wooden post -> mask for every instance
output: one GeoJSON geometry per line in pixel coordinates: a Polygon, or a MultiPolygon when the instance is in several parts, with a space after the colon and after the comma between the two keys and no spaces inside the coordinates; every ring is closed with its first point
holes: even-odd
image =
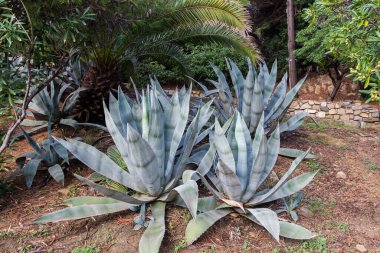
{"type": "Polygon", "coordinates": [[[288,41],[288,54],[289,76],[289,88],[290,88],[294,87],[297,81],[296,64],[294,50],[295,52],[295,39],[294,18],[294,5],[293,0],[287,0],[287,19],[288,41]]]}

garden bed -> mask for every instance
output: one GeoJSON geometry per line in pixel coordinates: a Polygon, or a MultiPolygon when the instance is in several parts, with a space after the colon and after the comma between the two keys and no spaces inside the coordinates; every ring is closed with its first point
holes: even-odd
{"type": "MultiPolygon", "coordinates": [[[[217,223],[199,240],[193,245],[186,248],[183,239],[187,222],[191,219],[190,213],[184,209],[173,207],[168,208],[166,227],[167,235],[164,239],[161,252],[308,252],[348,252],[358,250],[362,244],[369,252],[378,252],[380,248],[380,128],[371,128],[359,129],[347,127],[334,121],[321,121],[322,128],[316,128],[312,123],[308,123],[296,131],[282,136],[282,147],[298,148],[304,150],[312,146],[312,152],[319,157],[315,160],[304,161],[297,173],[320,169],[319,175],[303,190],[304,196],[299,208],[300,220],[296,222],[320,235],[316,239],[306,242],[301,242],[282,239],[280,245],[262,228],[243,218],[228,216],[217,223]]],[[[63,189],[53,179],[44,184],[44,180],[38,174],[33,188],[27,191],[23,176],[17,177],[12,190],[0,202],[0,252],[70,252],[76,249],[76,252],[137,252],[139,240],[143,231],[134,231],[134,217],[139,214],[128,211],[116,214],[70,222],[65,222],[42,225],[33,225],[29,223],[42,215],[62,208],[63,200],[74,196],[97,195],[92,189],[83,185],[71,175],[65,177],[66,185],[63,189]],[[87,247],[87,251],[78,251],[87,247]]],[[[15,143],[8,153],[15,156],[30,150],[24,140],[15,143]]],[[[290,159],[280,158],[274,170],[280,175],[289,167],[290,159]]],[[[71,163],[71,170],[87,177],[92,171],[77,163],[71,163]]],[[[41,133],[33,137],[38,140],[44,138],[45,133],[41,133]]],[[[1,172],[0,177],[5,178],[9,172],[1,172]]],[[[281,218],[290,219],[289,215],[283,214],[281,218]]],[[[14,168],[15,164],[11,160],[9,166],[14,168]]]]}

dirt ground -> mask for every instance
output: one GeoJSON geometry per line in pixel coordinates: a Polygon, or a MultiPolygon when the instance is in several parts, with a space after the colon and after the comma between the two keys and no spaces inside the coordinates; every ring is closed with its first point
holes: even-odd
{"type": "MultiPolygon", "coordinates": [[[[166,234],[160,252],[200,252],[204,253],[253,252],[357,252],[358,244],[364,246],[368,252],[380,252],[380,129],[354,129],[332,121],[323,121],[320,128],[315,127],[312,123],[308,122],[298,130],[283,136],[281,146],[302,149],[312,148],[312,153],[319,157],[315,160],[304,161],[297,173],[320,169],[319,175],[303,190],[304,197],[298,209],[301,218],[297,223],[318,234],[318,238],[308,241],[294,241],[281,238],[280,245],[262,228],[241,217],[228,216],[217,223],[194,244],[186,248],[183,239],[186,225],[190,218],[189,212],[177,207],[169,207],[167,211],[166,234]],[[340,171],[344,172],[346,179],[337,179],[336,174],[340,171]]],[[[83,185],[69,174],[66,178],[66,186],[63,188],[51,179],[45,186],[43,176],[39,174],[31,190],[27,190],[22,175],[16,178],[12,191],[4,196],[0,201],[0,253],[15,252],[84,252],[88,253],[107,252],[138,252],[138,243],[143,231],[134,231],[134,217],[139,214],[128,211],[106,216],[84,219],[77,221],[56,223],[43,225],[33,225],[29,223],[43,214],[63,208],[62,200],[76,196],[97,195],[94,191],[83,185]]],[[[14,144],[9,153],[14,156],[26,152],[29,148],[23,140],[14,144]]],[[[289,166],[291,159],[280,158],[275,169],[280,176],[289,166]]],[[[73,163],[70,170],[85,176],[92,172],[79,164],[73,163]]],[[[44,132],[34,137],[38,140],[44,138],[44,132]]],[[[0,172],[0,178],[6,177],[10,172],[0,172]]],[[[281,218],[291,219],[286,213],[281,218]]],[[[9,167],[14,167],[14,163],[10,161],[9,167]]]]}

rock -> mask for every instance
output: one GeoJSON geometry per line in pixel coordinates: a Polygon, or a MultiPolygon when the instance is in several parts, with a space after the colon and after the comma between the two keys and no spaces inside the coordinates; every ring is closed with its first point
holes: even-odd
{"type": "Polygon", "coordinates": [[[380,116],[380,114],[378,110],[377,112],[373,112],[372,115],[373,118],[379,118],[380,116]]]}
{"type": "Polygon", "coordinates": [[[329,110],[329,108],[325,106],[321,106],[320,110],[324,112],[328,112],[329,110]]]}
{"type": "Polygon", "coordinates": [[[359,110],[355,110],[354,113],[354,115],[358,115],[362,112],[359,110]]]}
{"type": "Polygon", "coordinates": [[[275,183],[276,183],[280,180],[279,179],[277,175],[274,171],[272,171],[269,176],[269,179],[275,183]]]}
{"type": "Polygon", "coordinates": [[[338,120],[340,117],[340,115],[334,115],[333,119],[334,118],[336,120],[338,120]]]}
{"type": "Polygon", "coordinates": [[[316,112],[316,110],[308,109],[307,112],[311,114],[317,113],[316,112]]]}
{"type": "Polygon", "coordinates": [[[314,105],[313,104],[312,109],[317,110],[321,109],[320,108],[320,106],[318,105],[314,105]]]}
{"type": "Polygon", "coordinates": [[[310,109],[312,107],[307,103],[305,104],[304,104],[299,108],[302,110],[306,109],[310,109]]]}
{"type": "Polygon", "coordinates": [[[309,105],[314,105],[314,101],[310,100],[308,101],[309,105]]]}
{"type": "Polygon", "coordinates": [[[350,118],[350,116],[346,114],[345,114],[341,116],[341,120],[348,121],[350,118]]]}
{"type": "Polygon", "coordinates": [[[321,91],[321,87],[320,86],[316,86],[315,89],[314,93],[317,95],[319,95],[321,91]]]}
{"type": "Polygon", "coordinates": [[[337,172],[336,177],[338,179],[346,179],[347,178],[346,174],[342,171],[338,171],[340,172],[337,172]]]}
{"type": "Polygon", "coordinates": [[[358,244],[357,243],[356,247],[355,247],[358,252],[367,252],[367,250],[364,245],[358,244]]]}
{"type": "Polygon", "coordinates": [[[312,212],[308,209],[305,207],[300,207],[298,210],[299,215],[307,218],[310,218],[314,216],[313,212],[312,212]]]}
{"type": "Polygon", "coordinates": [[[364,118],[368,118],[369,115],[366,113],[360,113],[360,116],[364,118]]]}
{"type": "Polygon", "coordinates": [[[336,110],[334,109],[330,109],[329,112],[329,114],[336,114],[336,110]]]}
{"type": "Polygon", "coordinates": [[[317,112],[316,117],[319,118],[325,118],[326,117],[326,113],[323,111],[319,111],[321,112],[317,112]]]}
{"type": "Polygon", "coordinates": [[[339,109],[338,110],[338,114],[343,115],[345,114],[345,109],[341,108],[339,109]]]}
{"type": "Polygon", "coordinates": [[[335,108],[337,109],[341,108],[340,104],[335,104],[335,108]]]}
{"type": "Polygon", "coordinates": [[[327,105],[328,109],[333,109],[335,107],[334,104],[330,103],[327,105]]]}
{"type": "Polygon", "coordinates": [[[321,106],[324,107],[328,106],[327,105],[327,102],[321,102],[321,106]]]}
{"type": "Polygon", "coordinates": [[[354,111],[351,109],[346,109],[346,113],[348,114],[352,114],[354,111]]]}

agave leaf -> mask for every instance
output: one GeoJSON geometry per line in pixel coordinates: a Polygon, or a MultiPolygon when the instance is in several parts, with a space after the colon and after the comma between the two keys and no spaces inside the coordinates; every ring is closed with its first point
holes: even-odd
{"type": "Polygon", "coordinates": [[[263,183],[272,170],[277,160],[280,147],[280,135],[279,126],[277,126],[276,130],[272,133],[268,141],[268,144],[267,153],[265,165],[258,183],[258,187],[263,183]]]}
{"type": "Polygon", "coordinates": [[[22,171],[24,175],[26,180],[26,184],[28,188],[31,188],[32,184],[38,168],[42,160],[43,159],[36,158],[31,160],[22,168],[22,171]]]}
{"type": "Polygon", "coordinates": [[[148,227],[145,231],[140,240],[139,247],[139,253],[158,253],[165,233],[165,209],[166,205],[165,202],[161,202],[157,201],[152,203],[151,207],[152,215],[155,220],[151,221],[148,227]]]}
{"type": "Polygon", "coordinates": [[[126,164],[120,153],[115,145],[111,146],[107,149],[107,154],[118,166],[127,171],[128,171],[127,165],[126,164]]]}
{"type": "MultiPolygon", "coordinates": [[[[279,155],[292,158],[295,158],[299,156],[305,152],[300,150],[288,148],[280,148],[279,153],[279,155]]],[[[304,158],[307,159],[315,159],[316,157],[317,156],[310,154],[306,154],[308,155],[304,158]]]]}
{"type": "Polygon", "coordinates": [[[305,240],[314,238],[316,235],[311,232],[305,228],[296,224],[291,223],[283,221],[281,221],[279,222],[280,226],[280,236],[292,239],[301,240],[305,240]]]}
{"type": "Polygon", "coordinates": [[[215,130],[214,143],[216,147],[219,156],[222,161],[235,173],[236,173],[236,168],[235,161],[230,145],[227,140],[224,134],[224,132],[219,123],[217,119],[216,118],[215,125],[215,130]]]}
{"type": "Polygon", "coordinates": [[[50,213],[39,218],[33,221],[32,221],[33,224],[40,223],[55,222],[68,220],[72,220],[86,218],[101,215],[113,213],[122,211],[127,210],[133,206],[129,205],[131,204],[119,202],[121,203],[103,204],[97,204],[85,205],[70,207],[50,213]]]}
{"type": "Polygon", "coordinates": [[[209,148],[199,164],[199,165],[196,171],[202,175],[204,176],[208,173],[212,166],[215,159],[216,153],[216,149],[214,144],[212,143],[211,143],[209,148]]]}
{"type": "Polygon", "coordinates": [[[252,209],[248,208],[247,210],[251,213],[268,232],[279,242],[280,228],[279,220],[278,219],[277,214],[273,211],[267,208],[258,208],[252,209]]]}
{"type": "Polygon", "coordinates": [[[223,187],[223,192],[231,199],[237,201],[239,201],[241,197],[242,191],[242,186],[238,177],[235,173],[235,172],[230,169],[223,161],[224,160],[219,160],[216,170],[216,174],[221,183],[222,189],[223,187]]]}
{"type": "Polygon", "coordinates": [[[262,90],[262,89],[257,78],[255,82],[253,90],[251,109],[251,116],[249,124],[249,129],[251,133],[252,133],[256,132],[256,128],[257,128],[262,117],[264,113],[264,104],[262,90]]]}
{"type": "Polygon", "coordinates": [[[238,106],[238,111],[241,111],[243,106],[243,98],[244,82],[245,80],[240,70],[236,64],[231,60],[228,60],[226,59],[227,64],[234,87],[236,96],[237,96],[238,106]]]}
{"type": "Polygon", "coordinates": [[[130,124],[134,129],[138,129],[137,126],[136,122],[135,122],[132,109],[127,100],[126,97],[122,91],[120,86],[119,85],[118,92],[118,104],[120,117],[124,134],[126,134],[127,128],[127,124],[130,124]]]}
{"type": "Polygon", "coordinates": [[[260,202],[261,203],[265,203],[273,201],[277,199],[278,199],[289,196],[299,191],[309,184],[314,177],[318,172],[319,171],[315,171],[315,172],[306,173],[298,176],[289,180],[284,184],[271,196],[260,202]]]}
{"type": "Polygon", "coordinates": [[[162,180],[164,177],[164,173],[163,169],[158,170],[158,162],[155,154],[147,142],[143,139],[139,133],[130,126],[128,126],[127,131],[127,140],[126,138],[127,146],[125,149],[128,154],[134,154],[126,157],[126,163],[130,172],[136,177],[137,176],[143,184],[143,186],[151,196],[157,196],[159,193],[163,184],[162,180]]]}
{"type": "Polygon", "coordinates": [[[54,140],[52,146],[55,151],[58,155],[60,157],[64,160],[64,162],[68,163],[69,159],[69,156],[66,148],[64,147],[59,143],[55,141],[54,140]]]}
{"type": "MultiPolygon", "coordinates": [[[[250,168],[248,166],[248,155],[250,155],[253,153],[248,153],[248,146],[251,141],[250,135],[246,140],[247,137],[245,133],[248,130],[245,123],[243,123],[239,113],[237,113],[236,124],[235,130],[234,133],[237,145],[237,162],[236,167],[237,169],[236,174],[239,178],[242,188],[243,189],[245,189],[249,181],[250,168]]],[[[249,150],[252,151],[252,149],[249,150]]]]}
{"type": "Polygon", "coordinates": [[[48,171],[50,175],[54,178],[54,180],[61,184],[63,187],[64,183],[64,174],[62,168],[59,164],[56,164],[48,168],[48,171]]]}
{"type": "Polygon", "coordinates": [[[192,244],[195,241],[205,232],[213,225],[219,220],[221,219],[232,212],[234,210],[231,208],[224,208],[222,209],[216,209],[199,214],[196,218],[191,220],[186,227],[185,238],[188,245],[192,244]]]}
{"type": "Polygon", "coordinates": [[[61,144],[68,150],[78,159],[91,168],[100,174],[112,180],[130,188],[137,191],[141,191],[141,187],[142,183],[136,178],[132,178],[129,173],[122,169],[106,155],[98,150],[94,147],[85,143],[80,142],[73,139],[66,141],[57,138],[56,140],[61,144]]]}
{"type": "Polygon", "coordinates": [[[287,80],[287,72],[283,77],[281,81],[277,86],[274,92],[271,96],[267,106],[265,109],[264,113],[265,115],[265,121],[268,121],[276,110],[277,110],[284,100],[286,96],[287,80]]]}
{"type": "Polygon", "coordinates": [[[221,87],[226,93],[228,97],[227,96],[228,101],[233,101],[232,93],[231,92],[225,76],[221,70],[217,67],[215,65],[211,64],[212,67],[214,71],[218,78],[218,82],[217,83],[210,80],[209,81],[215,85],[216,88],[221,87]]]}
{"type": "Polygon", "coordinates": [[[276,83],[277,73],[277,58],[273,63],[270,75],[266,79],[264,91],[264,106],[265,108],[268,104],[269,99],[272,93],[274,87],[276,83]]]}
{"type": "Polygon", "coordinates": [[[76,197],[65,200],[64,202],[66,205],[73,206],[91,205],[98,204],[107,204],[120,203],[124,203],[122,202],[112,198],[104,197],[84,196],[79,196],[81,197],[76,197]]]}
{"type": "Polygon", "coordinates": [[[43,152],[38,144],[21,128],[20,128],[25,138],[35,151],[40,155],[42,159],[47,161],[49,160],[45,152],[43,152]]]}
{"type": "Polygon", "coordinates": [[[198,186],[196,182],[192,180],[188,180],[187,182],[181,185],[174,188],[173,191],[176,191],[181,197],[184,201],[192,216],[194,219],[197,215],[197,211],[198,195],[198,186]]]}
{"type": "Polygon", "coordinates": [[[47,121],[43,120],[36,120],[24,119],[21,124],[23,126],[32,127],[39,126],[43,125],[47,123],[47,121]]]}
{"type": "MultiPolygon", "coordinates": [[[[109,94],[109,108],[108,121],[110,117],[111,118],[114,124],[118,129],[120,133],[124,138],[126,135],[126,133],[125,133],[122,125],[120,116],[119,105],[118,100],[113,96],[111,92],[109,94]]],[[[105,112],[106,110],[106,106],[103,100],[103,106],[105,112]]],[[[108,126],[107,124],[107,129],[109,129],[108,126]]]]}
{"type": "MultiPolygon", "coordinates": [[[[216,199],[212,196],[208,196],[210,197],[198,198],[197,211],[200,212],[206,212],[214,209],[217,208],[217,204],[216,199]]],[[[181,197],[176,197],[172,203],[178,206],[180,206],[186,208],[187,208],[187,206],[181,197]]]]}
{"type": "Polygon", "coordinates": [[[78,123],[76,120],[68,118],[62,118],[64,119],[60,119],[59,122],[60,124],[69,126],[75,129],[75,127],[76,129],[78,125],[85,124],[83,123],[78,123]]]}
{"type": "Polygon", "coordinates": [[[149,131],[149,116],[148,109],[149,111],[148,101],[148,97],[147,97],[149,93],[148,92],[150,91],[147,91],[147,96],[144,95],[144,91],[143,89],[142,98],[142,134],[142,138],[147,141],[148,141],[149,131]]]}
{"type": "Polygon", "coordinates": [[[247,58],[248,68],[249,68],[245,81],[243,93],[243,99],[242,108],[241,112],[245,122],[250,122],[251,112],[251,108],[253,92],[254,84],[254,76],[255,76],[253,68],[252,63],[248,57],[247,58]]]}
{"type": "Polygon", "coordinates": [[[128,195],[128,194],[110,189],[103,186],[95,183],[88,179],[76,174],[73,175],[79,180],[83,182],[105,196],[108,197],[133,205],[139,205],[143,203],[145,201],[141,201],[135,198],[128,195]]]}
{"type": "Polygon", "coordinates": [[[283,186],[288,179],[293,173],[296,169],[297,167],[306,156],[310,149],[308,151],[302,154],[294,160],[290,168],[289,169],[277,183],[274,187],[270,189],[267,193],[257,197],[254,197],[254,200],[248,205],[256,205],[260,203],[262,203],[272,196],[279,188],[283,186]]]}
{"type": "Polygon", "coordinates": [[[277,118],[278,117],[283,114],[285,110],[289,107],[293,100],[296,95],[303,84],[307,77],[306,75],[305,77],[298,82],[291,90],[287,93],[285,98],[281,105],[272,116],[271,119],[277,118]]]}
{"type": "Polygon", "coordinates": [[[296,114],[286,121],[280,124],[280,132],[291,131],[299,127],[303,122],[303,120],[302,119],[311,115],[307,112],[302,112],[296,114]]]}

